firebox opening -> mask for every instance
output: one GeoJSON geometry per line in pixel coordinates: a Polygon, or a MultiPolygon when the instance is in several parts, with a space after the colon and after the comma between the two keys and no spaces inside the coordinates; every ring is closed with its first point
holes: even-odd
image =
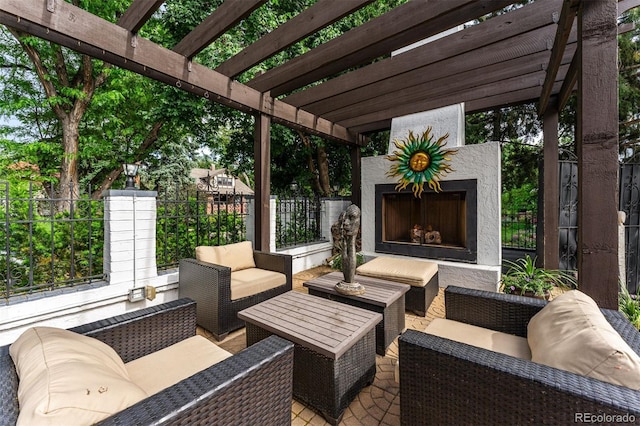
{"type": "Polygon", "coordinates": [[[472,262],[476,262],[476,239],[477,219],[476,180],[441,182],[442,192],[426,190],[419,199],[409,190],[395,191],[395,185],[376,185],[376,251],[380,252],[447,260],[454,260],[472,262]]]}
{"type": "Polygon", "coordinates": [[[428,244],[462,248],[466,247],[466,192],[451,192],[449,193],[431,193],[425,194],[420,198],[415,198],[412,193],[404,193],[384,194],[382,202],[383,219],[382,240],[410,244],[428,244]]]}

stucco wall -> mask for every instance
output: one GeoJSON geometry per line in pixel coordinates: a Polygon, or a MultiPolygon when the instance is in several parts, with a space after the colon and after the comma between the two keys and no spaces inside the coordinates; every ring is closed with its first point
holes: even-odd
{"type": "MultiPolygon", "coordinates": [[[[440,284],[444,286],[452,284],[493,290],[497,290],[501,260],[501,179],[500,175],[501,165],[501,156],[499,142],[488,142],[483,144],[460,146],[450,162],[454,170],[441,180],[448,181],[470,179],[477,179],[478,216],[477,221],[477,265],[437,261],[442,265],[440,269],[440,284]]],[[[384,156],[362,157],[362,240],[364,253],[369,256],[378,256],[375,252],[375,184],[394,184],[398,181],[385,175],[392,163],[384,156]]]]}

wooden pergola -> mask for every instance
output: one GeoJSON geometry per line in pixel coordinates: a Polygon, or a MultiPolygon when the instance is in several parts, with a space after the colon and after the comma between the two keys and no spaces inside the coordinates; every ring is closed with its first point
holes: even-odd
{"type": "Polygon", "coordinates": [[[579,199],[578,270],[580,287],[603,307],[617,308],[618,287],[618,118],[617,49],[618,15],[639,4],[640,0],[541,0],[392,57],[391,52],[513,4],[513,0],[412,0],[242,84],[233,78],[275,54],[366,5],[374,0],[320,0],[213,70],[191,60],[207,46],[267,1],[265,0],[227,0],[170,50],[141,37],[136,33],[165,1],[161,0],[133,0],[116,25],[62,0],[0,0],[0,23],[163,82],[255,116],[256,248],[268,247],[269,236],[270,160],[270,124],[274,122],[352,146],[354,203],[360,203],[360,147],[366,143],[366,133],[390,128],[391,118],[463,102],[468,113],[523,103],[538,102],[540,116],[544,118],[544,266],[557,268],[558,234],[558,114],[571,94],[577,90],[578,117],[576,138],[579,174],[579,199]]]}

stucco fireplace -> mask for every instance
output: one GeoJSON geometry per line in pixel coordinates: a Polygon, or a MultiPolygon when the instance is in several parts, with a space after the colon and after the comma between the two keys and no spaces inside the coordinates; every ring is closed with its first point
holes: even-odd
{"type": "MultiPolygon", "coordinates": [[[[464,114],[462,106],[453,106],[442,109],[393,119],[391,134],[391,140],[405,138],[409,130],[417,134],[424,132],[427,126],[432,126],[435,136],[451,133],[446,146],[457,150],[450,162],[452,170],[440,179],[442,191],[437,193],[425,187],[425,192],[416,198],[410,189],[399,191],[395,189],[398,180],[388,176],[392,162],[385,156],[363,157],[361,163],[362,201],[362,250],[367,257],[383,256],[406,257],[437,262],[439,266],[439,281],[441,286],[453,285],[497,291],[501,268],[501,229],[500,225],[501,205],[501,156],[499,143],[491,142],[475,145],[464,145],[464,114]],[[437,231],[442,239],[440,243],[424,238],[411,238],[411,230],[417,225],[425,233],[437,231]]],[[[389,154],[396,148],[390,143],[389,154]]]]}

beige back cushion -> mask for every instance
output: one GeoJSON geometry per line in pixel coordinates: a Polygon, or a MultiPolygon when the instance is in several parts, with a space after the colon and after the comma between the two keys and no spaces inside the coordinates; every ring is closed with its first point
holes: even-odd
{"type": "Polygon", "coordinates": [[[532,318],[528,326],[528,339],[533,361],[553,367],[600,380],[638,390],[640,389],[640,358],[613,328],[602,314],[594,300],[578,290],[572,290],[557,297],[532,318]]]}
{"type": "Polygon", "coordinates": [[[10,347],[10,353],[19,377],[18,398],[20,409],[17,425],[61,425],[92,424],[120,411],[147,397],[146,393],[138,386],[129,380],[128,374],[123,362],[112,348],[96,339],[61,329],[46,327],[37,327],[26,330],[10,347]]]}
{"type": "Polygon", "coordinates": [[[202,261],[219,265],[230,267],[232,272],[256,267],[253,255],[252,241],[245,241],[241,242],[220,246],[200,246],[196,247],[196,259],[202,261]]]}
{"type": "Polygon", "coordinates": [[[130,379],[144,390],[150,396],[183,380],[233,355],[200,335],[196,335],[163,349],[131,361],[126,364],[130,379]]]}
{"type": "Polygon", "coordinates": [[[531,353],[526,338],[492,330],[452,320],[439,318],[434,318],[424,332],[458,342],[527,360],[531,360],[531,353]]]}
{"type": "Polygon", "coordinates": [[[360,275],[383,279],[411,285],[417,287],[424,287],[429,281],[438,271],[438,264],[434,262],[395,258],[380,256],[369,261],[360,266],[356,269],[356,273],[360,275]]]}

